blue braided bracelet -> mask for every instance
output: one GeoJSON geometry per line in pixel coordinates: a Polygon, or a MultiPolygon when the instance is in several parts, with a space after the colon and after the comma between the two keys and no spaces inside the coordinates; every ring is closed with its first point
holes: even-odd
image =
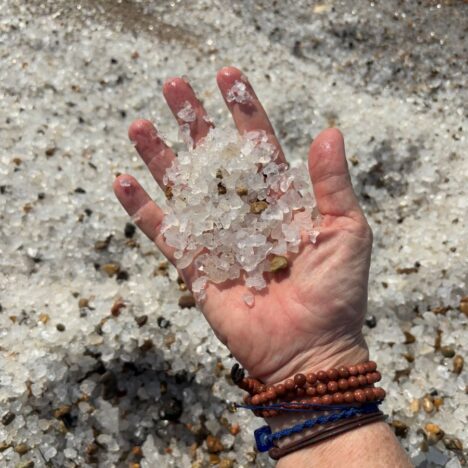
{"type": "Polygon", "coordinates": [[[263,452],[267,451],[274,446],[273,443],[282,438],[287,437],[318,425],[326,424],[331,422],[335,422],[339,420],[350,418],[356,415],[370,413],[378,412],[378,405],[374,403],[370,403],[359,407],[349,407],[337,412],[327,415],[320,416],[315,418],[306,420],[291,427],[272,433],[269,426],[263,426],[254,432],[257,448],[259,452],[263,452]]]}

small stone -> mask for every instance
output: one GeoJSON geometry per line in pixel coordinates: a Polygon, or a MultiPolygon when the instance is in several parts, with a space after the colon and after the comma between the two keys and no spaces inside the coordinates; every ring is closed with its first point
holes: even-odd
{"type": "Polygon", "coordinates": [[[424,411],[429,414],[433,412],[434,410],[434,405],[432,400],[429,396],[425,396],[423,399],[422,404],[424,411]]]}
{"type": "Polygon", "coordinates": [[[365,325],[369,328],[371,329],[376,327],[377,323],[376,317],[372,315],[368,317],[367,317],[365,321],[365,325]]]}
{"type": "Polygon", "coordinates": [[[418,413],[420,410],[420,401],[419,399],[415,399],[411,401],[410,406],[410,411],[414,414],[418,413]]]}
{"type": "Polygon", "coordinates": [[[159,316],[157,319],[157,323],[160,328],[165,329],[166,329],[171,326],[171,322],[164,317],[163,316],[159,316]]]}
{"type": "Polygon", "coordinates": [[[268,208],[269,204],[265,201],[255,201],[250,203],[250,212],[254,214],[259,214],[261,213],[268,208]]]}
{"type": "Polygon", "coordinates": [[[2,416],[1,421],[4,426],[8,426],[14,420],[16,416],[14,412],[8,411],[2,416]]]}
{"type": "Polygon", "coordinates": [[[444,401],[445,400],[441,397],[434,397],[433,400],[434,408],[435,406],[436,410],[440,410],[438,409],[443,405],[444,401]]]}
{"type": "Polygon", "coordinates": [[[415,336],[410,333],[411,332],[406,331],[402,332],[404,333],[405,339],[404,344],[410,344],[415,342],[416,340],[415,336]]]}
{"type": "Polygon", "coordinates": [[[229,429],[229,431],[232,435],[236,436],[240,431],[240,425],[236,423],[237,424],[232,424],[229,429]]]}
{"type": "Polygon", "coordinates": [[[442,331],[439,329],[437,329],[436,335],[434,343],[434,348],[437,352],[438,351],[441,349],[442,337],[442,331]]]}
{"type": "Polygon", "coordinates": [[[32,211],[33,207],[34,206],[30,203],[26,203],[23,207],[23,211],[26,213],[28,213],[32,211]]]}
{"type": "Polygon", "coordinates": [[[166,347],[170,348],[172,344],[176,341],[176,339],[175,335],[171,333],[172,334],[167,335],[164,339],[164,343],[166,347]]]}
{"type": "Polygon", "coordinates": [[[96,241],[94,245],[94,249],[97,251],[101,251],[107,249],[110,243],[113,236],[112,235],[108,235],[105,240],[100,240],[96,241]]]}
{"type": "Polygon", "coordinates": [[[118,297],[112,306],[111,309],[111,315],[115,317],[117,317],[120,315],[121,311],[121,309],[126,307],[126,305],[122,297],[118,297]]]}
{"type": "Polygon", "coordinates": [[[270,262],[269,269],[270,272],[275,272],[279,270],[285,269],[287,268],[289,263],[287,258],[283,256],[274,256],[271,260],[270,262]]]}
{"type": "Polygon", "coordinates": [[[30,460],[28,461],[19,463],[16,467],[17,468],[34,468],[35,464],[34,461],[30,460]]]}
{"type": "Polygon", "coordinates": [[[206,441],[208,452],[214,454],[214,453],[218,453],[224,450],[224,447],[219,438],[216,437],[211,434],[207,436],[206,441]]]}
{"type": "Polygon", "coordinates": [[[186,291],[188,289],[183,279],[179,276],[177,279],[177,282],[179,286],[179,290],[184,291],[186,291]]]}
{"type": "Polygon", "coordinates": [[[71,409],[71,405],[63,405],[58,408],[54,410],[53,415],[56,418],[60,418],[70,413],[71,409]]]}
{"type": "Polygon", "coordinates": [[[464,365],[464,358],[460,355],[456,355],[453,359],[453,372],[458,375],[462,372],[464,365]]]}
{"type": "Polygon", "coordinates": [[[445,446],[448,450],[457,451],[462,451],[463,449],[463,445],[460,439],[453,437],[443,437],[443,442],[445,446]]]}
{"type": "Polygon", "coordinates": [[[56,329],[60,332],[64,332],[66,329],[65,325],[61,323],[60,323],[56,325],[56,329]]]}
{"type": "Polygon", "coordinates": [[[152,340],[148,339],[147,341],[146,339],[140,347],[140,350],[145,353],[146,352],[150,351],[154,346],[154,344],[152,340]]]}
{"type": "Polygon", "coordinates": [[[16,445],[14,449],[16,453],[20,454],[18,455],[23,455],[29,451],[30,449],[27,444],[23,443],[19,443],[21,444],[16,445]]]}
{"type": "Polygon", "coordinates": [[[2,442],[0,442],[0,453],[1,453],[11,447],[11,444],[8,443],[4,441],[2,442]]]}
{"type": "Polygon", "coordinates": [[[394,419],[391,423],[392,428],[393,427],[394,431],[397,436],[402,438],[406,438],[409,428],[407,424],[400,420],[394,419]]]}
{"type": "Polygon", "coordinates": [[[461,298],[460,302],[459,309],[464,315],[468,317],[468,296],[464,296],[466,297],[461,298]]]}
{"type": "Polygon", "coordinates": [[[242,196],[244,196],[248,194],[248,189],[246,187],[242,186],[238,186],[237,188],[236,186],[236,191],[237,195],[242,196]]]}
{"type": "Polygon", "coordinates": [[[139,327],[143,327],[147,322],[148,320],[148,316],[146,315],[142,315],[134,318],[137,324],[139,327]]]}
{"type": "Polygon", "coordinates": [[[87,308],[89,308],[89,299],[87,298],[80,298],[78,302],[78,305],[80,309],[87,308]]]}
{"type": "Polygon", "coordinates": [[[41,313],[38,320],[45,325],[49,320],[50,318],[49,314],[41,313]]]}
{"type": "Polygon", "coordinates": [[[172,186],[168,185],[167,185],[164,190],[165,195],[168,200],[171,200],[173,197],[173,193],[172,186]]]}
{"type": "Polygon", "coordinates": [[[222,182],[219,182],[217,186],[218,194],[226,194],[227,192],[227,190],[225,186],[222,182]]]}
{"type": "Polygon", "coordinates": [[[183,408],[182,401],[174,397],[170,398],[166,398],[162,401],[161,406],[159,412],[159,416],[161,420],[176,421],[182,416],[183,408]]]}
{"type": "Polygon", "coordinates": [[[210,466],[211,465],[219,465],[220,461],[220,457],[218,455],[214,454],[210,454],[209,457],[210,466]]]}
{"type": "Polygon", "coordinates": [[[442,346],[440,349],[441,352],[443,356],[447,358],[450,358],[454,357],[455,353],[455,351],[452,347],[448,346],[442,346]]]}
{"type": "Polygon", "coordinates": [[[427,436],[428,441],[430,445],[434,445],[436,443],[440,440],[441,440],[444,435],[444,431],[436,424],[432,423],[428,423],[425,425],[425,429],[427,436]]]}
{"type": "Polygon", "coordinates": [[[50,147],[45,150],[45,155],[48,157],[50,157],[54,155],[57,149],[56,147],[50,147]]]}
{"type": "Polygon", "coordinates": [[[124,229],[124,233],[125,237],[129,239],[133,237],[136,231],[136,227],[134,224],[127,222],[124,229]]]}
{"type": "Polygon", "coordinates": [[[131,450],[132,455],[136,456],[137,457],[143,457],[143,452],[141,446],[133,446],[131,450]]]}
{"type": "Polygon", "coordinates": [[[120,266],[118,263],[112,262],[114,263],[108,263],[101,265],[100,270],[105,273],[110,277],[117,275],[120,270],[120,266]]]}
{"type": "Polygon", "coordinates": [[[234,461],[231,459],[227,458],[223,458],[220,460],[219,467],[220,468],[230,468],[234,467],[234,461]]]}
{"type": "Polygon", "coordinates": [[[189,308],[194,307],[196,306],[196,302],[194,296],[191,294],[185,294],[179,298],[178,305],[182,308],[189,308]]]}
{"type": "Polygon", "coordinates": [[[400,382],[400,379],[403,377],[407,377],[409,376],[411,372],[411,368],[407,368],[405,369],[397,370],[395,371],[393,381],[398,382],[400,382]]]}

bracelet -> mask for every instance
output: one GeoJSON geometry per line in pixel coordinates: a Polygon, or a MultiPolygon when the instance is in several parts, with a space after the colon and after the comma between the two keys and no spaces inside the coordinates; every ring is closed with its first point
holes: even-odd
{"type": "Polygon", "coordinates": [[[268,453],[271,458],[276,460],[288,454],[308,446],[346,432],[352,429],[358,428],[371,423],[383,421],[385,420],[384,414],[380,411],[375,413],[358,415],[350,420],[344,420],[328,424],[325,428],[315,431],[299,440],[280,448],[276,447],[270,449],[268,453]]]}

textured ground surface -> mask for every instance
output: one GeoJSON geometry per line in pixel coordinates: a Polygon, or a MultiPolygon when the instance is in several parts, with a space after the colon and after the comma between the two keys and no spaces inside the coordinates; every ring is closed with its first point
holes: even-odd
{"type": "Polygon", "coordinates": [[[241,398],[226,379],[231,360],[196,310],[177,306],[182,293],[174,269],[166,268],[154,247],[132,228],[110,190],[114,173],[129,170],[160,198],[125,134],[131,120],[141,116],[154,119],[169,139],[176,143],[176,126],[160,95],[161,84],[166,77],[183,73],[189,77],[216,121],[225,121],[228,117],[215,87],[214,72],[225,64],[237,65],[247,73],[269,113],[290,160],[304,159],[310,139],[327,125],[338,125],[345,134],[353,180],[375,234],[367,334],[372,357],[380,363],[389,395],[384,408],[417,465],[458,467],[466,464],[468,371],[459,367],[468,350],[467,310],[459,301],[468,294],[468,206],[466,136],[466,45],[468,5],[460,1],[381,2],[191,1],[157,2],[130,1],[32,2],[0,0],[0,303],[0,466],[37,466],[122,466],[139,462],[142,467],[271,466],[266,457],[254,455],[251,431],[260,424],[248,415],[230,413],[224,401],[241,398]],[[426,429],[427,422],[437,424],[446,435],[426,429]]]}

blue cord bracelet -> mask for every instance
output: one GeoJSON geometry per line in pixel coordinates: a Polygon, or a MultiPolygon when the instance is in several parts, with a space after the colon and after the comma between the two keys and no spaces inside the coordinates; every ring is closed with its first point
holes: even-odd
{"type": "MultiPolygon", "coordinates": [[[[378,410],[378,404],[374,403],[370,403],[359,407],[350,407],[343,409],[341,406],[341,411],[336,412],[328,415],[324,415],[311,419],[306,420],[291,427],[272,433],[269,426],[265,426],[261,427],[254,432],[257,448],[259,452],[263,452],[267,451],[274,446],[273,443],[282,438],[287,437],[318,425],[334,422],[338,421],[338,420],[350,418],[356,415],[377,412],[378,410]]],[[[325,409],[323,405],[321,409],[325,409]]]]}

